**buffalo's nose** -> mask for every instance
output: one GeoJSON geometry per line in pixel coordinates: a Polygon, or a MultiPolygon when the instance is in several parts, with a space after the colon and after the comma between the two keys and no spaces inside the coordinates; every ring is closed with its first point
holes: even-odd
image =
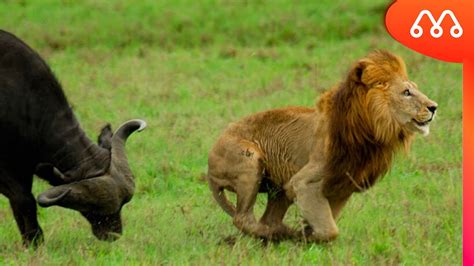
{"type": "Polygon", "coordinates": [[[435,105],[427,107],[430,112],[434,113],[436,111],[437,107],[438,106],[435,105]]]}

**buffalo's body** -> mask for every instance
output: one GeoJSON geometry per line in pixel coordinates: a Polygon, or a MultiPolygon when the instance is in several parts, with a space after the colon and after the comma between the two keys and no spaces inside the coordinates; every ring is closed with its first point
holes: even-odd
{"type": "MultiPolygon", "coordinates": [[[[111,151],[95,144],[85,135],[73,113],[59,84],[50,69],[40,56],[14,35],[0,30],[0,192],[8,198],[24,242],[28,244],[42,238],[42,231],[37,221],[36,202],[31,192],[33,174],[37,174],[62,190],[64,195],[58,195],[59,191],[53,191],[56,195],[47,195],[42,198],[58,196],[55,202],[50,202],[44,206],[58,205],[79,210],[90,222],[91,211],[77,206],[77,202],[85,199],[69,199],[81,180],[110,175],[111,151]]],[[[126,130],[128,134],[144,126],[135,124],[126,130]]],[[[117,215],[121,209],[98,214],[100,215],[117,215]]],[[[130,199],[132,195],[126,195],[127,200],[122,199],[122,204],[130,199]]],[[[127,160],[124,155],[118,160],[127,160]]],[[[131,178],[131,173],[124,174],[131,178]]],[[[129,135],[122,133],[125,137],[122,141],[129,135]]],[[[133,194],[133,181],[131,190],[133,194]]],[[[95,207],[102,203],[98,202],[95,207]]]]}

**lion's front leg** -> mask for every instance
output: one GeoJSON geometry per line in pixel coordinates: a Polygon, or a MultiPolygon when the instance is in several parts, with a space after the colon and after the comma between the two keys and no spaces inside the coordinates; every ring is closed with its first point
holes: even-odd
{"type": "Polygon", "coordinates": [[[326,197],[322,193],[323,176],[319,167],[315,167],[307,166],[302,169],[294,176],[290,182],[292,190],[291,192],[294,193],[296,206],[297,205],[302,213],[302,216],[310,227],[305,229],[301,234],[307,241],[322,242],[334,240],[338,236],[339,232],[334,219],[330,203],[326,197]]]}
{"type": "Polygon", "coordinates": [[[312,233],[308,235],[304,234],[307,240],[319,242],[322,241],[329,241],[333,240],[338,236],[339,232],[333,216],[329,202],[321,193],[321,182],[317,183],[311,183],[296,190],[296,203],[301,211],[304,218],[312,230],[306,230],[312,233]]]}

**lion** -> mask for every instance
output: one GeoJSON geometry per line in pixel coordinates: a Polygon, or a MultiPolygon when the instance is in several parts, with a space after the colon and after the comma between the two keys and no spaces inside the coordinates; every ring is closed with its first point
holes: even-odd
{"type": "Polygon", "coordinates": [[[408,79],[405,63],[401,58],[386,51],[376,50],[355,63],[344,80],[322,95],[314,108],[300,107],[290,107],[257,113],[229,125],[209,153],[207,179],[214,198],[224,211],[233,217],[233,223],[241,232],[257,237],[271,240],[295,238],[313,242],[326,242],[336,239],[339,233],[336,221],[341,211],[353,193],[365,191],[389,170],[395,153],[404,148],[407,153],[415,134],[428,135],[430,123],[435,117],[437,104],[419,91],[416,84],[408,79]],[[282,222],[289,205],[296,204],[304,219],[305,226],[301,229],[292,229],[282,222]],[[257,221],[252,211],[259,191],[268,194],[267,206],[261,219],[257,221]],[[227,199],[224,190],[236,193],[236,206],[227,199]]]}

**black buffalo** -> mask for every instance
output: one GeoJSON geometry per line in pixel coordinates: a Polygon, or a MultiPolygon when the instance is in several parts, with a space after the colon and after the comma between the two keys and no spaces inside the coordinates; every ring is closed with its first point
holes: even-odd
{"type": "Polygon", "coordinates": [[[26,44],[12,34],[0,30],[0,192],[8,198],[25,245],[37,244],[44,238],[37,220],[36,201],[31,191],[33,174],[36,174],[56,186],[38,195],[38,204],[44,207],[56,205],[79,211],[91,224],[94,235],[101,240],[116,240],[122,232],[120,212],[123,205],[132,199],[134,188],[133,174],[129,168],[124,148],[127,137],[133,132],[142,130],[146,125],[143,120],[131,120],[125,123],[112,135],[110,127],[106,127],[99,138],[100,145],[95,144],[87,137],[76,119],[59,83],[44,60],[26,44]]]}

